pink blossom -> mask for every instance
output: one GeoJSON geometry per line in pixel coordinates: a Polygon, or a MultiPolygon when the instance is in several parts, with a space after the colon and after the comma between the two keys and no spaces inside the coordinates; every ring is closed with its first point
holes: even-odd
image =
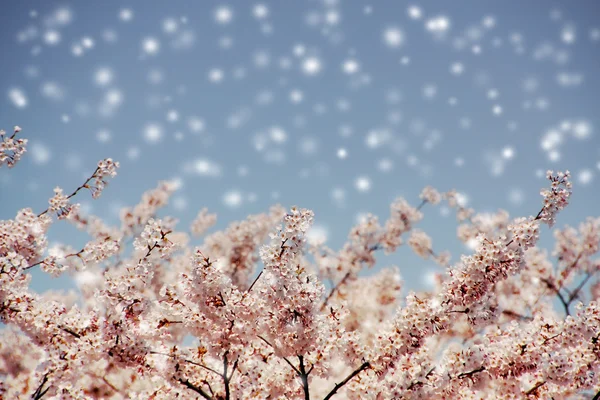
{"type": "MultiPolygon", "coordinates": [[[[555,230],[553,252],[538,247],[541,223],[553,224],[570,197],[569,173],[549,174],[551,189],[542,191],[543,207],[536,217],[512,218],[505,211],[484,215],[460,206],[453,191],[443,195],[426,187],[416,208],[402,198],[392,203],[390,217],[382,223],[372,214],[351,229],[346,243],[337,251],[319,243],[308,244],[306,236],[316,216],[309,209],[273,207],[268,213],[252,215],[206,237],[201,246],[190,248],[186,233],[176,231],[176,219],[155,215],[166,203],[176,187],[165,182],[143,195],[140,204],[122,211],[121,226],[115,228],[93,216],[85,216],[69,201],[85,187],[98,195],[119,165],[106,158],[87,181],[68,196],[57,188],[47,211],[37,214],[30,209],[21,209],[13,219],[0,221],[0,319],[7,326],[0,332],[0,396],[4,398],[266,399],[289,398],[351,399],[440,398],[579,398],[597,396],[600,370],[600,321],[598,272],[599,220],[590,218],[577,227],[555,230]],[[393,252],[404,242],[404,234],[411,250],[442,265],[431,290],[402,294],[401,268],[389,267],[370,274],[364,270],[375,265],[378,251],[393,252]],[[417,227],[425,210],[443,199],[456,209],[459,222],[458,237],[473,247],[473,253],[449,265],[450,253],[435,253],[431,238],[417,227]],[[30,287],[34,267],[54,276],[72,272],[82,296],[52,293],[36,294],[30,287]],[[82,248],[56,244],[48,246],[47,232],[54,222],[52,212],[92,237],[82,248]]],[[[216,219],[203,208],[192,225],[192,233],[202,234],[216,219]]]]}
{"type": "Polygon", "coordinates": [[[15,138],[16,134],[21,131],[21,127],[15,125],[12,136],[6,136],[6,132],[0,128],[0,167],[5,164],[10,168],[14,167],[15,165],[21,158],[26,151],[27,139],[15,138]]]}

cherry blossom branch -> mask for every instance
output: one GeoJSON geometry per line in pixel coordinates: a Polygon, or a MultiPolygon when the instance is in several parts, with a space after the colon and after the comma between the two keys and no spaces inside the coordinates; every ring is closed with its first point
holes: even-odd
{"type": "MultiPolygon", "coordinates": [[[[334,285],[325,299],[320,308],[320,311],[323,311],[327,307],[328,303],[336,292],[338,291],[341,286],[345,285],[348,280],[352,275],[352,271],[348,271],[344,276],[338,283],[334,285]]],[[[380,249],[380,246],[374,245],[368,249],[369,253],[380,249]]],[[[357,259],[352,260],[352,264],[358,261],[357,259]]]]}
{"type": "MultiPolygon", "coordinates": [[[[407,391],[409,391],[411,390],[418,385],[424,385],[424,383],[420,381],[414,381],[407,387],[407,391]]],[[[429,377],[433,372],[436,368],[435,366],[431,368],[430,369],[425,376],[425,379],[428,379],[429,377]]]]}
{"type": "Polygon", "coordinates": [[[39,214],[38,215],[39,218],[45,214],[53,207],[52,200],[56,199],[61,205],[60,209],[64,208],[65,204],[80,191],[85,188],[90,190],[93,198],[98,198],[107,183],[105,180],[106,177],[112,177],[116,176],[116,171],[120,164],[108,158],[98,162],[98,164],[92,175],[81,185],[74,190],[71,194],[66,197],[62,195],[62,190],[59,188],[55,189],[55,198],[51,199],[51,206],[39,214]],[[95,179],[95,186],[91,186],[90,182],[95,179]]]}
{"type": "Polygon", "coordinates": [[[565,310],[566,315],[570,315],[569,304],[560,291],[560,288],[557,288],[550,280],[546,278],[542,278],[541,280],[546,284],[548,288],[552,290],[556,295],[560,301],[562,305],[565,310]]]}
{"type": "Polygon", "coordinates": [[[511,310],[504,310],[503,309],[502,314],[515,318],[522,320],[531,321],[533,320],[533,317],[528,316],[520,314],[511,310]]]}
{"type": "Polygon", "coordinates": [[[307,372],[305,368],[304,361],[304,359],[302,355],[298,355],[299,363],[299,368],[300,376],[302,383],[304,394],[304,400],[310,400],[310,393],[309,389],[308,376],[314,367],[313,365],[310,370],[307,372]]]}
{"type": "Polygon", "coordinates": [[[27,139],[19,139],[15,140],[17,133],[21,131],[21,127],[17,126],[14,126],[14,130],[12,135],[8,137],[5,136],[6,132],[0,128],[0,167],[5,164],[10,168],[14,167],[26,151],[27,139]]]}
{"type": "MultiPolygon", "coordinates": [[[[304,358],[302,355],[298,355],[299,367],[294,366],[294,364],[286,357],[282,357],[287,364],[292,368],[301,379],[304,396],[304,400],[310,400],[310,393],[308,379],[309,374],[313,371],[314,365],[307,371],[304,362],[304,358]]],[[[271,347],[274,348],[274,346],[262,336],[258,335],[258,337],[271,347]]]]}
{"type": "Polygon", "coordinates": [[[247,293],[251,291],[254,286],[260,278],[262,276],[263,272],[262,269],[260,272],[254,280],[246,292],[247,293]]]}
{"type": "Polygon", "coordinates": [[[331,290],[325,299],[321,306],[320,311],[324,310],[328,304],[328,303],[340,286],[344,285],[351,275],[351,271],[348,271],[344,276],[331,290]]]}
{"type": "MultiPolygon", "coordinates": [[[[301,375],[301,372],[291,363],[287,357],[282,357],[291,368],[299,375],[301,375]]],[[[275,348],[270,342],[260,335],[257,335],[258,338],[262,340],[268,345],[272,348],[275,349],[275,348]]]]}
{"type": "Polygon", "coordinates": [[[31,398],[34,400],[38,400],[42,398],[48,391],[50,389],[50,385],[44,390],[42,390],[43,386],[47,383],[48,379],[48,373],[46,373],[43,377],[42,381],[35,391],[32,395],[31,398]]]}
{"type": "Polygon", "coordinates": [[[67,333],[68,333],[78,339],[82,338],[80,337],[82,336],[73,330],[67,327],[59,326],[60,329],[67,333]]]}
{"type": "MultiPolygon", "coordinates": [[[[155,248],[160,248],[159,241],[155,241],[153,245],[147,245],[147,249],[148,249],[147,253],[140,259],[139,258],[138,264],[139,264],[150,256],[152,252],[155,248]]],[[[167,239],[166,240],[166,236],[173,232],[170,230],[165,232],[161,230],[160,229],[160,234],[161,236],[160,241],[165,241],[172,244],[172,242],[167,239]]]]}
{"type": "MultiPolygon", "coordinates": [[[[587,273],[585,277],[573,291],[569,293],[568,298],[567,298],[559,291],[563,289],[562,284],[559,288],[551,281],[547,278],[543,278],[541,279],[547,286],[550,289],[555,293],[562,305],[565,310],[566,315],[570,315],[570,306],[573,302],[578,296],[580,292],[589,280],[594,275],[596,271],[591,273],[587,273]]],[[[576,258],[564,271],[567,271],[565,276],[561,278],[564,281],[575,267],[579,261],[582,256],[581,252],[576,258]]],[[[536,304],[539,300],[539,297],[536,301],[536,304]]],[[[564,289],[569,292],[565,287],[564,289]]]]}
{"type": "MultiPolygon", "coordinates": [[[[90,188],[88,184],[89,184],[90,181],[96,177],[96,175],[100,169],[101,168],[97,167],[91,176],[87,178],[85,182],[74,190],[71,194],[67,196],[67,200],[72,198],[73,197],[81,190],[85,188],[90,188]]],[[[49,211],[48,207],[47,209],[41,212],[38,216],[39,217],[45,214],[49,211]]]]}
{"type": "Polygon", "coordinates": [[[579,293],[592,276],[594,275],[596,271],[592,272],[594,273],[587,273],[585,277],[569,296],[568,303],[570,304],[578,297],[579,293]]]}
{"type": "Polygon", "coordinates": [[[582,251],[581,253],[579,253],[574,261],[565,269],[563,277],[561,277],[562,281],[565,281],[569,275],[575,268],[583,255],[582,251]]]}
{"type": "Polygon", "coordinates": [[[480,367],[471,371],[461,373],[456,376],[457,378],[462,379],[466,377],[470,377],[480,372],[486,371],[484,370],[487,369],[483,366],[481,367],[480,367]]]}
{"type": "MultiPolygon", "coordinates": [[[[439,203],[441,197],[437,191],[430,187],[426,187],[422,192],[420,196],[422,200],[418,207],[412,209],[418,213],[427,203],[435,204],[439,203]]],[[[340,287],[346,284],[349,279],[352,275],[352,271],[348,271],[340,281],[336,284],[332,288],[321,305],[320,310],[323,311],[340,287]]],[[[398,237],[411,230],[412,226],[405,214],[401,217],[403,224],[408,224],[398,233],[398,237]]],[[[377,243],[374,245],[364,249],[370,254],[382,248],[381,243],[377,243]]],[[[356,256],[349,264],[353,264],[361,260],[356,256]]],[[[427,249],[428,253],[435,257],[437,257],[432,249],[427,249]]],[[[390,233],[385,231],[380,233],[388,234],[390,233]]],[[[388,223],[393,220],[391,218],[388,223]]],[[[378,239],[381,240],[382,236],[378,239]]]]}
{"type": "Polygon", "coordinates": [[[542,381],[537,383],[530,389],[525,392],[525,393],[527,396],[534,395],[537,390],[544,385],[545,385],[546,381],[542,381]]]}
{"type": "MultiPolygon", "coordinates": [[[[253,288],[263,274],[264,270],[263,268],[253,281],[249,288],[247,290],[243,295],[242,300],[246,297],[248,293],[250,293],[253,288]]],[[[285,245],[288,239],[287,238],[282,241],[282,242],[280,246],[280,250],[279,257],[280,259],[282,257],[283,253],[287,247],[285,245]]]]}
{"type": "Polygon", "coordinates": [[[344,380],[337,384],[335,386],[326,396],[323,400],[328,400],[335,395],[337,391],[345,385],[356,376],[362,372],[362,371],[367,369],[371,367],[369,362],[365,362],[345,378],[344,380]]]}
{"type": "Polygon", "coordinates": [[[189,389],[190,389],[197,393],[204,398],[208,400],[212,400],[213,398],[207,393],[199,387],[194,385],[190,383],[188,379],[184,380],[181,378],[179,378],[178,381],[189,389]]]}
{"type": "MultiPolygon", "coordinates": [[[[23,268],[23,271],[28,270],[42,264],[46,263],[47,259],[45,258],[35,263],[23,268]]],[[[72,253],[64,256],[61,261],[66,260],[69,258],[74,257],[80,257],[81,255],[84,251],[84,249],[83,249],[76,253],[72,253]]]]}
{"type": "Polygon", "coordinates": [[[161,355],[186,362],[204,369],[217,375],[221,376],[222,374],[218,371],[207,366],[199,363],[192,360],[180,358],[175,355],[171,354],[169,354],[153,351],[149,351],[150,354],[161,355]]]}
{"type": "Polygon", "coordinates": [[[228,373],[228,359],[227,357],[228,351],[226,351],[223,357],[223,372],[221,376],[222,376],[225,388],[225,400],[230,400],[230,382],[237,367],[238,360],[236,358],[236,360],[233,365],[231,374],[229,376],[228,373]]]}
{"type": "Polygon", "coordinates": [[[119,393],[120,392],[118,388],[113,385],[105,376],[103,376],[99,378],[101,379],[101,380],[117,393],[119,393]]]}

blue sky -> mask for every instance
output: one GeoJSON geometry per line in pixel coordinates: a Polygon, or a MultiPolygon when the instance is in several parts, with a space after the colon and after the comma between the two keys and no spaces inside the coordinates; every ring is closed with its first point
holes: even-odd
{"type": "MultiPolygon", "coordinates": [[[[0,79],[0,129],[20,125],[29,141],[29,151],[17,168],[0,170],[0,219],[12,218],[20,207],[43,210],[56,184],[70,192],[92,172],[98,160],[109,156],[121,162],[119,174],[98,201],[83,193],[78,199],[88,211],[117,224],[119,207],[135,204],[143,192],[164,179],[177,179],[182,185],[164,213],[178,217],[185,228],[203,206],[219,215],[216,230],[251,213],[265,212],[272,203],[313,208],[317,227],[334,249],[342,245],[349,229],[363,213],[372,212],[385,221],[393,198],[403,196],[417,206],[421,188],[429,184],[441,190],[457,189],[472,208],[481,211],[507,210],[514,216],[535,215],[541,206],[540,188],[545,187],[544,171],[569,169],[573,173],[574,191],[571,207],[560,216],[558,225],[575,224],[598,214],[600,160],[599,127],[600,5],[594,1],[397,1],[143,1],[109,2],[47,1],[5,2],[0,17],[0,47],[3,57],[0,79]]],[[[456,219],[445,207],[426,207],[422,228],[433,235],[435,251],[452,250],[454,260],[465,250],[455,237],[456,219]]],[[[427,273],[437,268],[402,248],[397,255],[382,258],[380,265],[397,264],[411,288],[425,286],[427,273]]],[[[86,241],[64,223],[57,223],[51,230],[52,239],[81,245],[86,241]]],[[[34,286],[41,289],[67,284],[38,276],[34,286]]],[[[551,246],[551,235],[544,228],[542,244],[551,246]]]]}

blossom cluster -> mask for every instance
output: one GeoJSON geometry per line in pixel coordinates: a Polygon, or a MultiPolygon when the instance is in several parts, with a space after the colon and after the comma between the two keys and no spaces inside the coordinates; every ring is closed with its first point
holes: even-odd
{"type": "Polygon", "coordinates": [[[21,158],[26,151],[27,139],[15,138],[17,134],[21,131],[21,127],[15,126],[13,130],[13,134],[11,136],[7,136],[4,130],[0,129],[0,166],[5,164],[11,169],[21,158]]]}
{"type": "Polygon", "coordinates": [[[0,332],[0,398],[15,399],[305,399],[447,399],[600,398],[600,260],[600,218],[589,218],[577,228],[567,227],[554,230],[555,246],[551,252],[538,248],[541,222],[553,226],[559,213],[567,204],[572,190],[568,173],[548,173],[551,188],[542,191],[543,205],[536,217],[512,218],[504,211],[485,215],[461,206],[455,191],[441,193],[430,187],[423,190],[417,208],[401,197],[392,203],[390,215],[383,225],[371,214],[350,230],[347,243],[338,250],[306,240],[315,217],[311,209],[274,207],[268,213],[253,215],[205,237],[200,247],[189,247],[190,236],[202,236],[217,218],[203,208],[186,233],[178,230],[176,219],[155,216],[177,187],[168,181],[143,194],[140,204],[122,211],[120,226],[112,226],[91,215],[85,215],[70,200],[86,187],[96,197],[119,166],[109,158],[100,162],[94,174],[68,197],[58,187],[47,211],[19,210],[13,220],[0,221],[0,320],[5,325],[0,332]],[[401,268],[391,266],[367,275],[364,270],[376,266],[378,251],[393,252],[405,241],[413,252],[440,265],[433,290],[402,294],[401,268]],[[436,252],[431,238],[417,227],[426,208],[444,202],[456,210],[459,238],[474,251],[453,261],[448,252],[436,252]],[[52,275],[71,274],[78,286],[79,299],[68,293],[35,293],[30,287],[34,267],[52,275]],[[47,234],[54,223],[53,214],[92,237],[83,248],[49,243],[47,234]]]}

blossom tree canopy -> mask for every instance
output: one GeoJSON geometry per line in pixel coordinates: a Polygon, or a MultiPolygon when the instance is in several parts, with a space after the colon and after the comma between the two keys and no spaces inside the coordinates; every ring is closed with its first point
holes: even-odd
{"type": "MultiPolygon", "coordinates": [[[[589,218],[579,226],[554,230],[555,248],[551,253],[537,246],[542,223],[552,227],[571,196],[570,172],[548,172],[549,187],[541,190],[542,206],[532,217],[512,218],[501,210],[490,219],[460,205],[455,191],[441,193],[429,186],[423,190],[418,207],[401,198],[392,202],[389,218],[382,224],[371,214],[351,230],[346,244],[338,251],[306,239],[315,215],[306,208],[273,206],[267,213],[251,216],[205,238],[201,247],[189,247],[190,236],[202,236],[217,218],[203,208],[188,229],[173,218],[156,216],[175,189],[172,182],[163,182],[143,195],[138,204],[121,212],[121,226],[110,226],[98,218],[83,213],[74,200],[87,190],[97,199],[120,166],[109,158],[100,161],[92,175],[71,192],[56,187],[46,210],[20,209],[14,219],[0,221],[0,318],[4,325],[0,334],[0,397],[8,399],[379,399],[533,399],[600,398],[600,258],[600,218],[589,218]],[[362,273],[375,265],[378,251],[395,252],[405,241],[418,256],[433,259],[440,267],[434,290],[401,296],[402,281],[396,266],[369,274],[362,273]],[[418,227],[424,211],[443,202],[456,210],[459,240],[477,245],[472,253],[451,264],[449,253],[436,251],[432,239],[418,227]],[[29,289],[34,267],[54,276],[69,274],[79,282],[80,299],[54,293],[38,294],[29,289]],[[50,246],[47,234],[57,219],[72,224],[91,238],[84,247],[50,246]]],[[[14,167],[26,151],[27,140],[18,138],[19,126],[10,137],[1,131],[0,166],[14,167]]]]}

